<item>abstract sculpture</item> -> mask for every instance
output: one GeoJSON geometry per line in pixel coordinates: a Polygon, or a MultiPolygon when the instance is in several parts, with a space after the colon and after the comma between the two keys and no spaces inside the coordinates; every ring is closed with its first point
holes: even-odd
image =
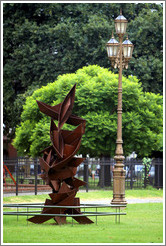
{"type": "MultiPolygon", "coordinates": [[[[50,136],[52,145],[43,150],[43,158],[39,158],[41,168],[42,172],[41,177],[52,189],[53,193],[49,194],[51,199],[46,199],[45,205],[68,206],[79,206],[80,204],[79,198],[75,198],[77,192],[79,187],[86,184],[85,182],[78,179],[74,177],[77,171],[77,167],[81,164],[84,159],[75,157],[74,156],[80,147],[82,135],[85,133],[85,125],[86,121],[78,116],[72,114],[72,109],[74,104],[75,92],[76,84],[75,84],[65,98],[63,102],[55,106],[51,106],[39,101],[37,101],[40,111],[46,115],[51,117],[50,132],[50,136]],[[78,127],[72,131],[66,130],[62,130],[62,128],[65,123],[78,127]],[[57,127],[53,120],[58,120],[58,125],[57,127]]],[[[73,219],[80,223],[85,224],[94,223],[90,219],[85,216],[75,217],[74,218],[74,214],[81,214],[80,208],[47,208],[45,206],[40,215],[36,215],[28,220],[34,223],[42,223],[52,218],[58,223],[56,224],[66,223],[66,217],[43,216],[41,214],[73,214],[73,219]]]]}

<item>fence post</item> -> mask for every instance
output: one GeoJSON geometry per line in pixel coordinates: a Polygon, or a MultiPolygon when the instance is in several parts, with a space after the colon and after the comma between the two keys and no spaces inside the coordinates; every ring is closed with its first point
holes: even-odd
{"type": "Polygon", "coordinates": [[[86,192],[88,192],[88,187],[89,189],[88,184],[89,173],[88,170],[88,159],[86,158],[84,162],[84,180],[86,183],[85,188],[86,186],[86,192]]]}
{"type": "Polygon", "coordinates": [[[38,172],[37,168],[38,168],[37,164],[38,164],[37,162],[37,158],[35,158],[34,161],[34,167],[35,181],[35,195],[37,195],[37,176],[38,172]]]}
{"type": "Polygon", "coordinates": [[[156,158],[152,160],[152,165],[154,165],[155,169],[154,184],[154,188],[155,186],[158,190],[160,187],[163,187],[163,159],[161,158],[156,158]]]}
{"type": "Polygon", "coordinates": [[[104,181],[105,175],[104,171],[105,171],[103,159],[104,158],[100,159],[100,167],[99,180],[99,184],[101,188],[104,188],[104,181]]]}
{"type": "Polygon", "coordinates": [[[144,184],[144,188],[146,188],[147,184],[147,176],[146,178],[147,174],[147,168],[145,164],[145,173],[144,184]]]}
{"type": "Polygon", "coordinates": [[[114,159],[111,158],[110,161],[111,175],[111,188],[113,185],[113,173],[114,163],[114,159]]]}
{"type": "Polygon", "coordinates": [[[18,196],[18,181],[19,183],[18,176],[19,168],[18,161],[18,157],[16,160],[16,196],[18,196]]]}
{"type": "Polygon", "coordinates": [[[131,169],[131,174],[130,187],[132,190],[133,186],[133,165],[130,161],[130,163],[131,167],[130,165],[131,169]]]}
{"type": "Polygon", "coordinates": [[[104,163],[105,163],[104,168],[104,186],[108,186],[107,187],[111,186],[111,171],[110,162],[110,158],[106,157],[103,157],[104,163]]]}
{"type": "Polygon", "coordinates": [[[159,176],[160,170],[160,165],[159,164],[161,163],[158,163],[158,184],[157,188],[159,189],[160,183],[159,184],[159,180],[160,174],[159,176]]]}

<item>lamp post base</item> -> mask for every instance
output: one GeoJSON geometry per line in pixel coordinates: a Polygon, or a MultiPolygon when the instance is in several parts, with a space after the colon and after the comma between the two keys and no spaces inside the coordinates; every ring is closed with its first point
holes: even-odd
{"type": "Polygon", "coordinates": [[[124,199],[125,200],[119,199],[113,199],[111,202],[112,205],[127,205],[127,201],[124,199]]]}
{"type": "Polygon", "coordinates": [[[114,204],[119,204],[126,205],[127,203],[127,201],[125,199],[125,174],[124,165],[118,160],[117,159],[117,164],[115,164],[113,172],[113,198],[111,202],[112,206],[114,204]]]}

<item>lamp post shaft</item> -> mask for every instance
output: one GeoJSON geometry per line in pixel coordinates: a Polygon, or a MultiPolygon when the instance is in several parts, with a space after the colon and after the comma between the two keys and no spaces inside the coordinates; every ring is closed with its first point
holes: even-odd
{"type": "Polygon", "coordinates": [[[123,36],[121,36],[119,37],[120,47],[120,63],[119,72],[118,89],[118,100],[117,115],[118,119],[117,117],[117,138],[116,145],[117,143],[116,150],[116,155],[121,155],[119,154],[123,155],[123,151],[122,144],[123,143],[122,138],[122,44],[123,36]]]}
{"type": "Polygon", "coordinates": [[[116,150],[115,155],[114,160],[115,158],[116,163],[114,167],[113,174],[113,199],[111,202],[111,204],[127,204],[126,200],[125,199],[125,175],[124,166],[123,162],[125,158],[123,155],[123,145],[122,147],[123,142],[122,137],[122,45],[123,35],[120,35],[119,37],[120,49],[120,56],[119,71],[118,90],[118,98],[117,117],[117,131],[116,150]]]}

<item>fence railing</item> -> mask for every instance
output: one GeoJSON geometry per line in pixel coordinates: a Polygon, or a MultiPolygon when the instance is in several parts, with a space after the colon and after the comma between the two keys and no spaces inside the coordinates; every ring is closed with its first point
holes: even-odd
{"type": "MultiPolygon", "coordinates": [[[[38,176],[41,172],[40,166],[38,158],[22,158],[10,159],[4,159],[4,165],[6,165],[12,176],[16,182],[16,186],[14,183],[8,172],[5,169],[5,175],[4,192],[14,192],[17,196],[19,192],[34,191],[35,195],[39,191],[48,190],[52,189],[38,176]]],[[[113,169],[115,164],[115,160],[111,158],[92,159],[88,158],[77,168],[77,172],[75,176],[87,183],[84,187],[80,187],[80,189],[86,189],[87,192],[90,189],[113,189],[113,169]]],[[[140,188],[144,187],[145,189],[147,185],[151,185],[157,188],[163,188],[163,159],[152,159],[152,167],[147,180],[143,177],[147,177],[146,168],[144,169],[141,159],[128,159],[126,158],[124,162],[125,176],[125,188],[127,189],[140,188]]]]}

